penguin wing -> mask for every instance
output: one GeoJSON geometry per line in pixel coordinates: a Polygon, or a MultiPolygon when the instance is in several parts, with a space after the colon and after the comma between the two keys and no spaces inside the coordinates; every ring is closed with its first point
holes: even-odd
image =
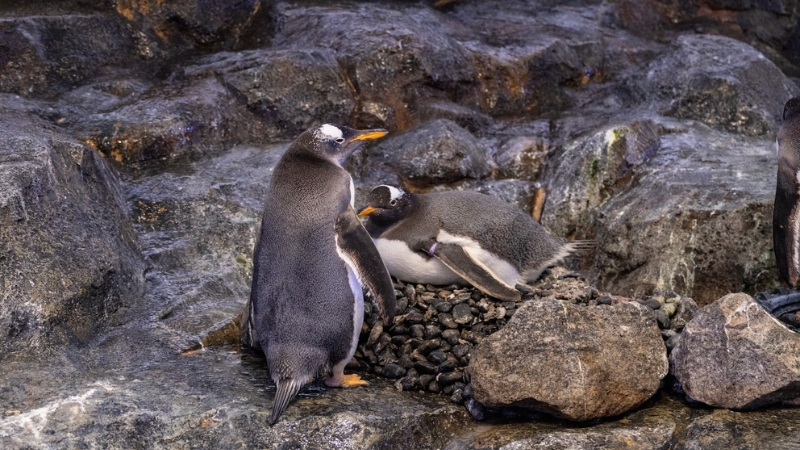
{"type": "Polygon", "coordinates": [[[445,244],[438,241],[433,249],[432,255],[438,259],[455,273],[463,278],[471,284],[490,296],[503,300],[510,301],[518,301],[522,298],[520,292],[515,289],[510,288],[496,278],[483,267],[469,256],[462,247],[456,244],[445,244]]]}
{"type": "Polygon", "coordinates": [[[394,288],[388,271],[385,266],[375,245],[367,232],[358,219],[357,214],[351,205],[339,215],[336,222],[335,229],[337,236],[337,246],[339,250],[347,259],[359,278],[371,291],[377,301],[383,321],[387,326],[392,323],[395,313],[395,299],[394,288]]]}

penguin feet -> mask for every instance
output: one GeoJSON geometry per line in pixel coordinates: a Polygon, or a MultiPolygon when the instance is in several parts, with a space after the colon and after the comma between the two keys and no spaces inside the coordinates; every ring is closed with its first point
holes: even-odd
{"type": "Polygon", "coordinates": [[[370,384],[365,380],[361,379],[359,375],[355,374],[346,375],[342,374],[330,376],[326,377],[325,384],[330,387],[339,387],[346,388],[360,386],[367,386],[370,384]]]}

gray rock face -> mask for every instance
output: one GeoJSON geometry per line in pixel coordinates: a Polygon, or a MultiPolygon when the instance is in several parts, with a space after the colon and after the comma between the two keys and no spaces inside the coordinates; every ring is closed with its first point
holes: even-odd
{"type": "Polygon", "coordinates": [[[734,409],[750,409],[778,402],[800,399],[800,335],[791,331],[767,313],[748,295],[739,293],[728,295],[698,311],[685,327],[680,340],[671,355],[673,374],[681,383],[685,392],[694,399],[713,406],[734,409]]]}
{"type": "Polygon", "coordinates": [[[596,238],[599,250],[591,276],[607,291],[631,295],[656,289],[689,295],[703,305],[729,292],[731,288],[762,290],[777,283],[775,264],[771,249],[771,220],[775,181],[774,142],[721,133],[699,124],[687,124],[658,119],[655,125],[635,122],[609,126],[602,131],[568,145],[554,161],[545,186],[548,192],[547,207],[543,221],[557,235],[596,238]]]}
{"type": "MultiPolygon", "coordinates": [[[[367,150],[367,159],[375,161],[376,165],[385,164],[395,172],[405,184],[421,187],[458,181],[468,178],[479,179],[489,174],[493,167],[487,156],[487,152],[473,135],[450,120],[439,119],[385,139],[367,150]]],[[[371,169],[368,162],[367,170],[371,169]]]]}
{"type": "Polygon", "coordinates": [[[469,65],[465,51],[459,43],[448,35],[447,27],[458,26],[428,7],[408,4],[398,6],[376,3],[359,3],[348,7],[328,6],[302,6],[294,4],[280,4],[276,9],[275,16],[280,25],[274,43],[279,46],[306,46],[330,48],[334,50],[357,94],[359,102],[356,113],[356,125],[363,127],[383,126],[393,130],[407,128],[418,123],[415,104],[431,95],[447,99],[446,88],[458,89],[461,84],[473,84],[475,79],[474,69],[469,65]]]}
{"type": "Polygon", "coordinates": [[[587,307],[554,300],[529,302],[517,310],[504,328],[483,340],[474,351],[468,368],[475,399],[489,407],[513,406],[531,409],[575,421],[581,421],[620,414],[642,404],[656,392],[668,369],[666,350],[654,319],[645,307],[633,302],[610,306],[587,307]]]}
{"type": "Polygon", "coordinates": [[[54,343],[87,343],[103,325],[119,325],[122,320],[119,310],[133,305],[142,294],[144,265],[117,177],[97,153],[40,121],[18,112],[2,109],[0,115],[0,300],[0,359],[12,352],[49,353],[54,343]]]}
{"type": "Polygon", "coordinates": [[[146,87],[134,81],[122,86],[112,83],[100,83],[93,89],[81,89],[81,93],[69,93],[67,99],[82,96],[86,99],[99,99],[98,103],[91,105],[103,109],[86,111],[82,118],[76,115],[75,107],[64,106],[58,109],[58,117],[63,119],[62,125],[71,130],[74,135],[105,156],[127,165],[137,165],[145,161],[164,158],[185,157],[219,153],[222,147],[240,143],[263,131],[258,122],[217,79],[209,77],[183,85],[166,87],[162,86],[146,87]]]}
{"type": "Polygon", "coordinates": [[[114,13],[94,14],[70,14],[47,16],[38,12],[36,16],[12,18],[0,22],[0,32],[3,36],[0,47],[0,92],[8,92],[26,96],[43,94],[49,91],[58,91],[99,75],[112,73],[117,68],[130,65],[129,57],[138,58],[135,54],[135,41],[125,28],[125,22],[114,13]]]}
{"type": "Polygon", "coordinates": [[[202,75],[218,75],[224,84],[238,97],[244,99],[248,109],[267,125],[269,136],[294,137],[312,126],[328,122],[344,123],[353,112],[355,104],[352,90],[331,51],[325,50],[257,50],[234,53],[226,52],[217,53],[200,61],[197,65],[184,68],[186,75],[194,77],[202,75]]]}
{"type": "Polygon", "coordinates": [[[730,38],[707,35],[683,35],[678,38],[676,50],[650,63],[644,88],[654,98],[668,101],[664,112],[669,116],[697,120],[718,128],[750,136],[765,135],[774,136],[777,128],[775,122],[781,115],[785,102],[800,91],[771,61],[753,47],[730,38]]]}

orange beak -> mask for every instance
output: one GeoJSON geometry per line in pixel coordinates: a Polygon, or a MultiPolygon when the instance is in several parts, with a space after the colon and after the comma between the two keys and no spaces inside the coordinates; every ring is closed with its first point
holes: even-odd
{"type": "Polygon", "coordinates": [[[388,134],[388,131],[383,129],[376,129],[374,130],[368,130],[360,131],[359,134],[352,138],[350,142],[356,141],[367,140],[371,140],[378,139],[388,134]]]}
{"type": "Polygon", "coordinates": [[[378,209],[370,206],[368,206],[358,213],[359,218],[360,217],[363,217],[368,215],[372,213],[378,209]]]}

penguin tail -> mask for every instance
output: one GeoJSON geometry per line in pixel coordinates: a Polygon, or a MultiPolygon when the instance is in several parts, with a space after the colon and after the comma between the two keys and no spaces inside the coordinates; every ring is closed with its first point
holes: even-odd
{"type": "Polygon", "coordinates": [[[282,379],[277,382],[277,389],[273,404],[270,421],[270,426],[275,424],[280,416],[285,410],[292,399],[296,396],[303,384],[300,380],[294,379],[282,379]]]}
{"type": "Polygon", "coordinates": [[[567,244],[569,246],[571,253],[581,253],[595,250],[597,247],[597,240],[574,240],[572,241],[568,241],[567,244]]]}

